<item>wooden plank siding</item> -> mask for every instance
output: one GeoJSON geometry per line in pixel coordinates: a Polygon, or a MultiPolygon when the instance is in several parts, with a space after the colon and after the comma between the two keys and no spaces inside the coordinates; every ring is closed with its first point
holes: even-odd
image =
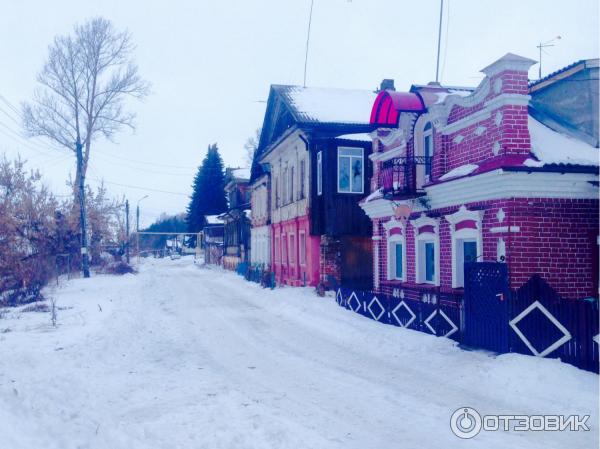
{"type": "Polygon", "coordinates": [[[346,235],[366,237],[372,235],[372,222],[359,206],[359,202],[370,193],[370,181],[372,174],[372,164],[368,157],[371,153],[371,143],[328,138],[311,143],[310,150],[311,177],[310,200],[311,208],[310,221],[310,229],[311,235],[328,235],[333,237],[348,236],[346,235]],[[345,193],[338,193],[337,179],[338,151],[338,146],[364,148],[364,180],[363,193],[359,194],[345,193]],[[317,187],[317,155],[318,151],[322,151],[322,194],[318,196],[317,187]]]}

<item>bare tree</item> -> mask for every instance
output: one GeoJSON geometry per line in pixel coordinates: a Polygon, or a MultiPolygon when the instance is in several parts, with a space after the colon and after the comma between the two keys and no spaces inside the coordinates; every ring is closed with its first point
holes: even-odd
{"type": "Polygon", "coordinates": [[[251,166],[254,158],[255,152],[258,147],[260,139],[261,128],[257,128],[255,131],[255,135],[248,138],[245,143],[244,146],[246,162],[247,166],[251,166]]]}
{"type": "Polygon", "coordinates": [[[41,86],[35,90],[33,102],[23,104],[23,125],[28,136],[41,136],[73,151],[77,159],[77,168],[74,188],[75,204],[79,206],[81,229],[82,263],[85,278],[89,276],[89,259],[87,251],[85,200],[85,176],[87,171],[92,143],[99,136],[112,140],[117,132],[124,127],[134,128],[134,114],[126,110],[126,98],[142,99],[149,93],[149,84],[141,78],[132,58],[134,48],[130,33],[117,31],[109,20],[98,17],[76,26],[72,35],[56,37],[50,46],[48,58],[37,78],[41,86]]]}

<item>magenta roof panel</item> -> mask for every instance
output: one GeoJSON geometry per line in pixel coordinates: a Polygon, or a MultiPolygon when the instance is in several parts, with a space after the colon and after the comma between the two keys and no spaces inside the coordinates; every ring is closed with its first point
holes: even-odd
{"type": "Polygon", "coordinates": [[[400,112],[421,112],[425,110],[425,106],[421,96],[417,93],[390,91],[386,90],[379,92],[375,100],[371,112],[370,124],[386,126],[397,126],[400,112]]]}

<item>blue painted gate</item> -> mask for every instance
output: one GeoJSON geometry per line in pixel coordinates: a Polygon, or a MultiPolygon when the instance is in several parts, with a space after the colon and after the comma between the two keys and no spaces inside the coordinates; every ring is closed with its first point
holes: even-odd
{"type": "Polygon", "coordinates": [[[464,267],[464,308],[465,312],[464,319],[464,343],[469,346],[477,347],[501,353],[509,352],[510,348],[508,319],[510,295],[507,265],[503,263],[491,262],[467,262],[464,267]]]}

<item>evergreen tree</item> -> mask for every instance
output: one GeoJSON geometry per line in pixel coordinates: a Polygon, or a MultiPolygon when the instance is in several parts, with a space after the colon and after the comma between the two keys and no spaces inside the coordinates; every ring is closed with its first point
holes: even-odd
{"type": "Polygon", "coordinates": [[[191,232],[199,232],[205,223],[205,216],[219,214],[227,211],[227,202],[224,189],[225,183],[224,165],[220,155],[216,143],[208,147],[207,154],[198,170],[193,183],[193,192],[187,210],[187,218],[188,230],[191,232]]]}

